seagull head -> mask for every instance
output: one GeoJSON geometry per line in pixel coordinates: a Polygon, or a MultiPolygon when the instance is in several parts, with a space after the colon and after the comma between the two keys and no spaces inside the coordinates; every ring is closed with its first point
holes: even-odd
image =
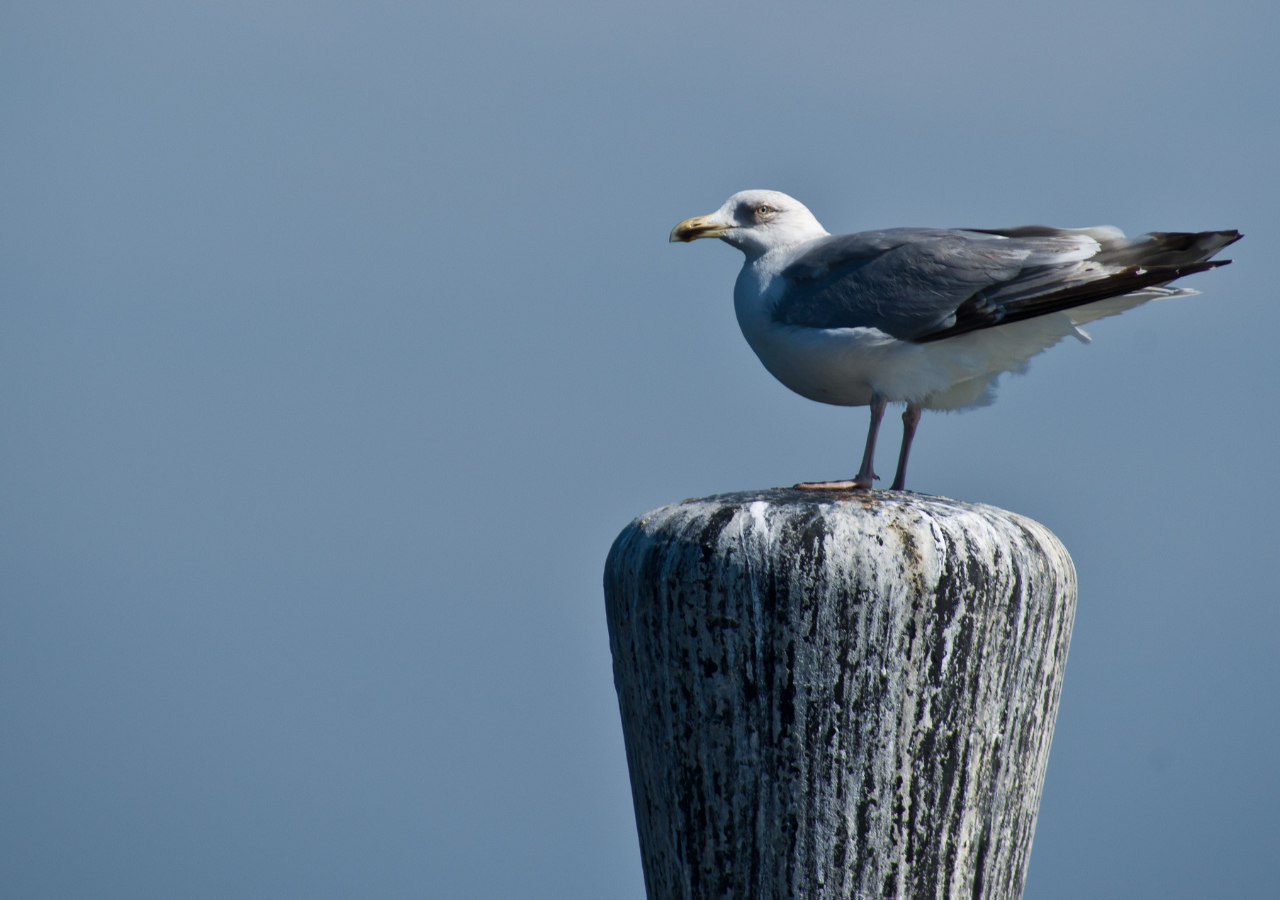
{"type": "Polygon", "coordinates": [[[806,206],[786,194],[765,190],[749,190],[733,194],[717,212],[681,221],[671,232],[670,242],[690,242],[699,238],[716,237],[743,251],[750,258],[758,257],[774,249],[807,241],[827,234],[806,206]]]}

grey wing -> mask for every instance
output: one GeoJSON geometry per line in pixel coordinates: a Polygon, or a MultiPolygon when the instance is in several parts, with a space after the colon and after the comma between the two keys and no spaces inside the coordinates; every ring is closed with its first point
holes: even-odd
{"type": "Polygon", "coordinates": [[[930,341],[1073,307],[1169,281],[1219,264],[1202,261],[1239,236],[1234,232],[1147,235],[1130,242],[1116,229],[1107,227],[1073,230],[1028,226],[1005,230],[898,229],[828,237],[813,241],[781,274],[786,286],[772,314],[778,323],[820,328],[873,327],[902,340],[930,341]],[[1160,264],[1143,268],[1143,258],[1160,264]]]}
{"type": "Polygon", "coordinates": [[[1087,238],[1043,238],[1034,242],[984,234],[936,229],[896,229],[835,236],[816,240],[780,274],[787,282],[773,315],[779,323],[821,328],[874,327],[897,338],[908,340],[953,325],[956,311],[972,296],[1017,278],[1032,257],[1041,264],[1080,258],[1097,250],[1097,243],[1087,238]]]}

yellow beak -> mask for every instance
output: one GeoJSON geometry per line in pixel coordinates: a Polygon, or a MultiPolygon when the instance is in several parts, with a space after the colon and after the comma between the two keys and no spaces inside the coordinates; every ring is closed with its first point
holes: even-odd
{"type": "Polygon", "coordinates": [[[733,226],[710,222],[711,215],[704,215],[687,219],[679,223],[671,232],[669,242],[690,242],[699,238],[718,237],[733,226]]]}

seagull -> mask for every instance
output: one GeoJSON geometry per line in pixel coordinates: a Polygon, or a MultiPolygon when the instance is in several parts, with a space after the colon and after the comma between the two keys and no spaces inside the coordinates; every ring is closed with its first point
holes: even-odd
{"type": "Polygon", "coordinates": [[[877,434],[887,403],[905,403],[903,436],[892,490],[904,490],[908,457],[922,410],[954,410],[990,405],[1001,372],[1025,373],[1030,359],[1068,336],[1090,340],[1079,326],[1159,298],[1190,295],[1197,291],[1167,287],[1173,280],[1230,263],[1210,257],[1242,236],[1239,231],[1155,232],[1129,239],[1115,226],[1068,229],[1039,226],[993,229],[897,228],[831,236],[804,205],[780,191],[750,190],[734,194],[716,212],[683,220],[670,232],[671,243],[716,237],[746,254],[734,291],[735,312],[743,335],[766,369],[789,389],[811,400],[841,406],[870,406],[871,421],[861,466],[853,480],[800,484],[807,489],[872,489],[877,434]]]}

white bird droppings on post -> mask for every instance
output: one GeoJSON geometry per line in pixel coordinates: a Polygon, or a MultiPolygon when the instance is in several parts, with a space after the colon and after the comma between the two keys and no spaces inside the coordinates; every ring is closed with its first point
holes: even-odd
{"type": "Polygon", "coordinates": [[[768,527],[764,514],[768,507],[768,503],[764,501],[754,501],[750,507],[750,512],[757,528],[761,531],[767,533],[768,527]]]}

